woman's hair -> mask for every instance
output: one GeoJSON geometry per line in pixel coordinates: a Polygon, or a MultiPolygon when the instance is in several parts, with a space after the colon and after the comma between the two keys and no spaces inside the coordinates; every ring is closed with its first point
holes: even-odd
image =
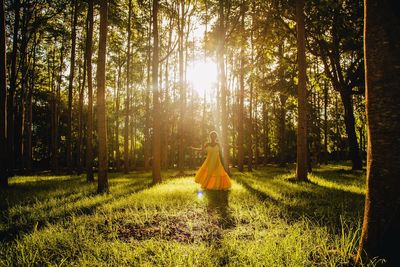
{"type": "Polygon", "coordinates": [[[218,136],[217,132],[216,131],[211,131],[209,134],[211,140],[213,138],[211,136],[215,135],[215,140],[217,140],[218,136]]]}

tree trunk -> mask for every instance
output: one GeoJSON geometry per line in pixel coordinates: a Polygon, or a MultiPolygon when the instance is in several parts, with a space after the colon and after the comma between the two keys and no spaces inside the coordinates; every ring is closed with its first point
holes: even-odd
{"type": "Polygon", "coordinates": [[[179,51],[178,55],[179,59],[179,77],[180,99],[179,103],[180,109],[179,125],[178,132],[179,139],[178,162],[178,167],[179,173],[181,176],[184,172],[185,152],[184,145],[185,147],[185,135],[184,131],[185,131],[184,125],[185,115],[185,103],[186,93],[184,81],[184,49],[183,45],[184,39],[183,33],[184,35],[185,15],[185,5],[183,0],[180,4],[179,19],[178,25],[179,25],[178,31],[179,41],[179,51]]]}
{"type": "Polygon", "coordinates": [[[298,181],[307,181],[307,146],[307,99],[306,76],[306,63],[305,44],[305,40],[304,11],[304,0],[297,0],[296,3],[297,32],[297,43],[298,65],[298,116],[297,143],[297,153],[296,174],[298,181]]]}
{"type": "Polygon", "coordinates": [[[222,142],[223,164],[227,173],[230,174],[229,167],[229,156],[228,133],[228,122],[227,103],[226,105],[227,97],[227,91],[225,69],[225,40],[226,36],[225,21],[225,14],[224,16],[225,8],[225,0],[219,0],[219,26],[219,38],[217,52],[218,57],[217,61],[219,66],[219,79],[220,83],[221,103],[221,123],[222,133],[221,140],[222,142]]]}
{"type": "Polygon", "coordinates": [[[116,171],[120,171],[120,160],[119,139],[119,110],[120,106],[119,97],[121,86],[122,65],[119,61],[118,70],[117,86],[116,101],[116,115],[115,113],[116,119],[116,123],[115,127],[116,127],[115,131],[116,139],[116,145],[115,143],[116,149],[116,171]]]}
{"type": "Polygon", "coordinates": [[[8,158],[7,151],[7,132],[6,134],[7,126],[7,120],[6,116],[7,110],[6,100],[7,96],[6,81],[6,39],[5,22],[4,1],[2,0],[0,2],[0,187],[4,188],[8,186],[8,182],[7,159],[8,158]]]}
{"type": "Polygon", "coordinates": [[[325,82],[324,85],[324,164],[328,164],[328,124],[327,110],[328,104],[328,88],[325,82]]]}
{"type": "MultiPolygon", "coordinates": [[[[83,153],[82,149],[83,145],[83,131],[84,125],[83,120],[84,122],[83,110],[84,92],[86,80],[86,57],[84,54],[83,67],[82,65],[83,69],[82,81],[80,86],[78,86],[79,90],[78,109],[79,122],[78,127],[78,135],[77,156],[77,161],[76,159],[77,167],[77,173],[81,175],[82,169],[82,163],[83,153]]],[[[79,68],[79,72],[81,72],[81,65],[79,68]]],[[[78,75],[81,76],[81,74],[78,75]]]]}
{"type": "Polygon", "coordinates": [[[147,172],[148,171],[150,167],[150,159],[149,161],[150,155],[150,144],[151,146],[150,139],[150,90],[151,82],[150,78],[151,66],[151,30],[152,26],[151,19],[149,20],[148,35],[147,60],[147,83],[146,87],[145,106],[145,114],[146,112],[144,135],[145,142],[144,143],[144,168],[147,172]]]}
{"type": "Polygon", "coordinates": [[[9,93],[7,97],[7,142],[8,168],[9,176],[14,176],[15,158],[15,96],[17,77],[17,64],[18,42],[18,37],[20,17],[20,0],[14,0],[14,22],[13,45],[11,59],[10,84],[9,93]]]}
{"type": "Polygon", "coordinates": [[[398,15],[399,5],[398,1],[379,1],[365,0],[364,44],[366,79],[366,99],[368,134],[367,187],[363,226],[357,260],[365,263],[375,257],[386,259],[386,266],[400,266],[400,256],[398,248],[400,237],[400,163],[400,144],[399,140],[400,132],[400,111],[399,107],[400,91],[400,19],[398,15]]]}
{"type": "Polygon", "coordinates": [[[360,155],[355,128],[355,121],[353,109],[352,95],[349,90],[344,90],[340,90],[340,94],[344,107],[345,112],[344,117],[345,124],[348,137],[348,141],[350,153],[350,157],[352,161],[352,166],[353,170],[362,170],[362,163],[360,155]]]}
{"type": "Polygon", "coordinates": [[[36,72],[35,74],[36,66],[36,52],[37,40],[36,33],[34,33],[33,55],[33,63],[31,75],[31,81],[29,86],[28,99],[28,115],[27,128],[26,126],[27,132],[27,152],[26,156],[27,166],[26,166],[28,171],[32,171],[32,124],[33,126],[32,117],[33,113],[32,108],[32,101],[35,82],[35,78],[36,72]]]}
{"type": "Polygon", "coordinates": [[[278,123],[278,145],[279,149],[278,160],[279,166],[283,167],[286,166],[286,133],[285,129],[286,117],[286,102],[288,97],[284,94],[282,93],[279,94],[280,105],[278,123]]]}
{"type": "Polygon", "coordinates": [[[128,34],[127,51],[127,57],[126,80],[126,94],[125,113],[125,117],[124,140],[124,173],[128,173],[130,168],[129,149],[129,125],[130,119],[129,121],[130,113],[130,60],[131,52],[130,54],[131,42],[131,27],[132,5],[132,0],[129,0],[128,5],[128,26],[127,30],[128,34]]]}
{"type": "Polygon", "coordinates": [[[100,22],[99,45],[98,55],[97,72],[97,123],[98,133],[99,155],[98,159],[99,163],[98,178],[98,192],[108,192],[108,164],[107,141],[107,133],[106,110],[106,94],[105,90],[106,82],[106,75],[105,71],[106,63],[106,48],[107,32],[108,0],[100,0],[100,22]]]}
{"type": "MultiPolygon", "coordinates": [[[[237,147],[238,145],[237,160],[238,170],[242,172],[244,169],[244,93],[245,89],[244,88],[244,65],[245,57],[244,53],[245,47],[243,44],[240,49],[240,62],[239,85],[239,97],[238,126],[238,133],[237,142],[238,140],[237,147]]],[[[245,7],[243,2],[240,8],[241,8],[241,14],[242,40],[242,44],[246,43],[245,30],[245,7]]]]}
{"type": "MultiPolygon", "coordinates": [[[[53,110],[51,126],[52,128],[51,137],[52,143],[51,148],[52,146],[51,153],[51,159],[52,171],[57,174],[59,166],[58,158],[59,134],[58,125],[59,127],[59,105],[61,89],[62,78],[64,58],[64,43],[62,43],[60,51],[60,64],[59,66],[57,86],[53,91],[53,110]]],[[[55,76],[55,71],[53,65],[53,79],[55,76]]],[[[53,63],[54,61],[55,53],[53,50],[53,63]]]]}
{"type": "Polygon", "coordinates": [[[268,104],[264,102],[263,105],[263,132],[264,148],[263,153],[264,151],[264,157],[263,164],[266,165],[270,156],[270,152],[269,135],[269,113],[267,105],[268,104]]]}
{"type": "Polygon", "coordinates": [[[92,62],[92,54],[93,32],[93,18],[94,0],[89,0],[88,13],[87,15],[88,19],[88,23],[86,45],[86,60],[88,92],[87,122],[86,150],[86,167],[87,173],[86,178],[88,182],[94,182],[93,167],[93,97],[92,62]]]}
{"type": "Polygon", "coordinates": [[[153,184],[161,182],[161,123],[161,119],[159,115],[161,111],[160,104],[158,84],[158,78],[159,56],[159,49],[158,44],[159,40],[158,33],[158,16],[159,0],[153,0],[153,49],[152,72],[153,103],[153,138],[152,142],[153,146],[152,165],[152,170],[153,184]]]}
{"type": "Polygon", "coordinates": [[[70,72],[69,76],[68,95],[68,103],[67,126],[66,140],[67,154],[67,168],[70,173],[73,167],[72,164],[72,107],[73,91],[74,73],[75,65],[76,43],[76,29],[78,14],[78,1],[74,0],[73,19],[72,23],[71,48],[70,72]]]}

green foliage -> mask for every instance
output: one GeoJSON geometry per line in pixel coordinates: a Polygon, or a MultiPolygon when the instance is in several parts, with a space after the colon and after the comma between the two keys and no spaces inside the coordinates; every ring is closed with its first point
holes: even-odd
{"type": "Polygon", "coordinates": [[[10,180],[11,187],[0,194],[8,200],[3,203],[0,225],[1,236],[0,257],[0,266],[20,265],[137,266],[216,266],[224,265],[235,266],[339,266],[350,265],[358,244],[364,193],[364,172],[351,172],[348,165],[330,165],[315,169],[309,183],[298,183],[293,181],[294,174],[291,168],[283,169],[269,166],[250,173],[233,172],[234,181],[232,190],[229,194],[229,209],[225,210],[218,197],[214,198],[211,194],[200,195],[192,176],[176,178],[169,172],[163,174],[169,178],[163,183],[149,188],[150,174],[137,172],[128,175],[112,174],[110,178],[110,194],[94,195],[95,185],[86,183],[83,176],[47,176],[15,177],[10,180]]]}

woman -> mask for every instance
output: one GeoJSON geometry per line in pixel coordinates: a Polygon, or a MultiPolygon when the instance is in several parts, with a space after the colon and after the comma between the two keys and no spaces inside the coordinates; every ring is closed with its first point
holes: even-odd
{"type": "Polygon", "coordinates": [[[221,149],[219,144],[217,141],[217,133],[213,130],[210,134],[210,142],[206,143],[202,148],[197,148],[191,147],[192,149],[200,151],[207,150],[207,157],[203,164],[197,172],[195,176],[195,182],[200,184],[203,189],[214,190],[226,190],[230,189],[231,185],[230,178],[226,172],[221,162],[220,155],[220,151],[221,149]]]}

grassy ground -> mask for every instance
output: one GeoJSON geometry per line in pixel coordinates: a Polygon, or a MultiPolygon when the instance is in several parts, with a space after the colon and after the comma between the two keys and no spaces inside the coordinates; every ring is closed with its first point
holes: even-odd
{"type": "Polygon", "coordinates": [[[294,175],[292,171],[271,166],[262,168],[251,173],[233,172],[233,186],[230,193],[201,192],[192,175],[174,179],[171,172],[164,173],[165,183],[150,187],[151,178],[149,173],[112,174],[110,178],[110,194],[98,195],[93,193],[97,185],[86,183],[84,176],[52,176],[18,177],[11,179],[11,187],[5,191],[0,191],[0,199],[6,198],[6,202],[0,203],[0,266],[24,265],[127,266],[342,266],[351,265],[351,259],[357,250],[364,200],[364,173],[350,171],[350,167],[343,165],[329,165],[314,170],[309,183],[298,183],[293,180],[294,175]]]}

